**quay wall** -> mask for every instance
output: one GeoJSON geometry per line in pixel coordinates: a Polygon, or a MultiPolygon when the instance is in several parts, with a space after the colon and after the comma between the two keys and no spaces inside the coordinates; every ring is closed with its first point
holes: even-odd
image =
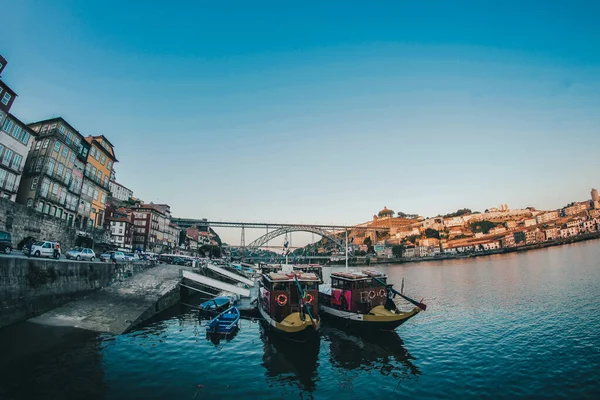
{"type": "Polygon", "coordinates": [[[71,301],[89,294],[107,285],[113,277],[114,268],[111,264],[94,262],[73,262],[28,258],[21,258],[0,256],[0,328],[41,314],[71,301]]]}

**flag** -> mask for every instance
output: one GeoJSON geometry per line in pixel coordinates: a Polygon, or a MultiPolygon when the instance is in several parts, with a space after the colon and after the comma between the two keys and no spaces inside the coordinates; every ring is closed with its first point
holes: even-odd
{"type": "Polygon", "coordinates": [[[354,243],[353,242],[355,238],[353,236],[350,241],[350,243],[354,243]]]}

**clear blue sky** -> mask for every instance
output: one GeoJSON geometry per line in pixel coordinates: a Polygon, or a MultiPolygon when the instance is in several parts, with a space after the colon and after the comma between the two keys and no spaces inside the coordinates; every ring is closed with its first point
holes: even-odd
{"type": "Polygon", "coordinates": [[[588,198],[591,186],[600,187],[600,1],[412,2],[298,2],[293,7],[282,2],[162,2],[156,5],[140,1],[20,1],[5,2],[2,7],[3,31],[0,52],[10,61],[3,77],[20,94],[12,111],[26,122],[61,115],[84,134],[104,134],[117,146],[117,179],[146,201],[169,202],[175,215],[226,220],[257,220],[332,223],[356,223],[368,219],[382,207],[429,216],[465,207],[480,210],[506,202],[511,207],[557,208],[573,200],[588,198]]]}

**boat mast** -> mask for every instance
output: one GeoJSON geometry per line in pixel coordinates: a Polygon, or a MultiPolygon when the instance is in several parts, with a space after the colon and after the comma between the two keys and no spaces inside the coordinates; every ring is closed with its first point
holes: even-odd
{"type": "Polygon", "coordinates": [[[346,228],[345,233],[345,265],[346,273],[348,270],[348,232],[346,228]]]}

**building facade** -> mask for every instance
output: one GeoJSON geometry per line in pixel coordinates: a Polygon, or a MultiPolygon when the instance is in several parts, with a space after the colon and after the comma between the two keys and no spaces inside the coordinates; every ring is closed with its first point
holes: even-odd
{"type": "Polygon", "coordinates": [[[35,133],[12,114],[5,114],[0,110],[0,196],[8,199],[14,202],[17,198],[18,191],[22,177],[24,167],[33,142],[35,138],[35,133]]]}
{"type": "Polygon", "coordinates": [[[79,212],[79,202],[83,178],[83,172],[89,147],[81,134],[62,118],[58,117],[52,119],[36,122],[28,126],[37,135],[35,143],[28,156],[17,198],[17,202],[24,204],[46,214],[67,220],[70,225],[83,228],[86,215],[79,212]]]}
{"type": "MultiPolygon", "coordinates": [[[[0,197],[8,199],[15,202],[22,177],[22,172],[34,139],[34,133],[14,115],[10,114],[10,110],[17,94],[5,83],[3,79],[0,79],[0,197]]],[[[0,55],[0,75],[4,70],[7,63],[5,58],[0,55]]]]}
{"type": "Polygon", "coordinates": [[[98,136],[89,136],[85,138],[90,147],[84,174],[84,181],[82,191],[82,201],[84,201],[86,209],[89,205],[88,219],[90,226],[99,227],[103,225],[107,198],[110,193],[110,187],[109,183],[114,163],[118,161],[115,156],[113,145],[102,135],[98,136]]]}
{"type": "Polygon", "coordinates": [[[111,180],[109,183],[109,189],[111,193],[112,197],[122,201],[126,201],[130,200],[133,196],[133,191],[122,185],[116,182],[111,180]]]}
{"type": "Polygon", "coordinates": [[[129,252],[133,250],[133,229],[132,225],[131,220],[125,217],[120,217],[116,218],[112,217],[106,217],[105,224],[109,225],[111,234],[111,244],[112,244],[122,251],[129,251],[129,252]]]}

